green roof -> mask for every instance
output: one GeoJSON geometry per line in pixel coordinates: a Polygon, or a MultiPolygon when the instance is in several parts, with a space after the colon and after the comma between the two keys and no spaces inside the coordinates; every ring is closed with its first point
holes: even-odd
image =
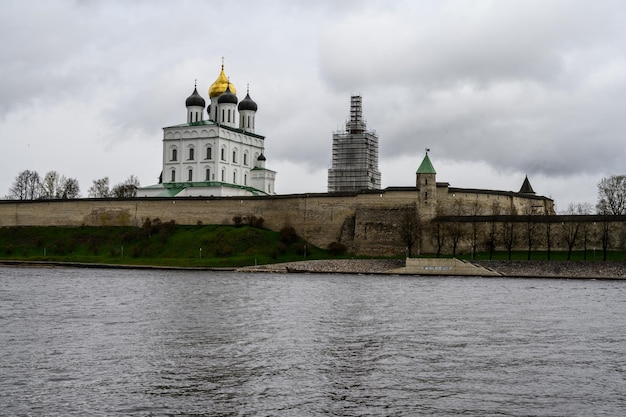
{"type": "Polygon", "coordinates": [[[261,190],[248,186],[233,184],[224,182],[210,181],[204,181],[200,182],[187,182],[165,183],[161,184],[165,191],[158,196],[174,196],[188,188],[199,187],[216,187],[235,188],[245,190],[254,195],[269,195],[269,194],[261,190]]]}
{"type": "Polygon", "coordinates": [[[426,154],[423,160],[416,173],[419,174],[436,174],[436,172],[428,156],[428,154],[426,154]]]}

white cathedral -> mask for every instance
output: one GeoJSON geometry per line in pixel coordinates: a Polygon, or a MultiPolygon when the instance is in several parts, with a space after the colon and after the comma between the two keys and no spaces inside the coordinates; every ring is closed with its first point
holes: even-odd
{"type": "Polygon", "coordinates": [[[255,133],[255,119],[258,106],[251,98],[248,90],[245,98],[239,102],[236,93],[236,89],[224,72],[224,63],[215,82],[208,89],[210,101],[207,111],[208,119],[204,118],[205,100],[199,95],[196,85],[192,94],[186,99],[187,117],[186,123],[163,128],[163,148],[162,171],[159,184],[140,188],[136,191],[138,197],[248,196],[273,195],[276,172],[265,168],[264,137],[255,133]]]}

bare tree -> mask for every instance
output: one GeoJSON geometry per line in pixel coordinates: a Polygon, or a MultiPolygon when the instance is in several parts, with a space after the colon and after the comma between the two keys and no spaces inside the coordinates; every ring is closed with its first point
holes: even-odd
{"type": "Polygon", "coordinates": [[[25,170],[18,174],[13,184],[10,188],[7,197],[8,199],[21,200],[35,200],[40,198],[41,182],[39,175],[36,171],[25,170]]]}
{"type": "MultiPolygon", "coordinates": [[[[584,259],[586,259],[586,255],[588,236],[588,231],[589,223],[584,221],[567,221],[562,223],[562,234],[568,249],[567,260],[571,260],[571,254],[579,236],[582,234],[584,250],[584,259]]],[[[564,214],[569,215],[583,215],[591,213],[591,206],[587,203],[579,203],[575,205],[571,202],[564,214]]]]}
{"type": "Polygon", "coordinates": [[[607,261],[607,253],[610,243],[610,233],[611,227],[610,221],[608,217],[604,216],[600,222],[601,226],[601,233],[600,238],[603,251],[603,261],[607,261]]]}
{"type": "Polygon", "coordinates": [[[533,217],[533,212],[532,207],[527,206],[525,209],[525,220],[526,218],[525,227],[525,237],[527,244],[527,259],[530,260],[531,256],[532,249],[535,238],[534,234],[535,234],[536,223],[533,217]]]}
{"type": "Polygon", "coordinates": [[[431,221],[431,237],[437,248],[436,257],[438,258],[441,256],[442,250],[446,243],[448,235],[447,225],[442,219],[443,216],[446,215],[446,211],[442,205],[438,205],[436,211],[436,215],[431,221]]]}
{"type": "MultiPolygon", "coordinates": [[[[583,245],[583,259],[587,261],[587,251],[589,239],[590,229],[590,223],[585,221],[586,222],[581,222],[581,230],[583,245]]],[[[575,214],[580,215],[588,215],[592,213],[592,208],[591,204],[587,203],[579,203],[574,206],[575,214]]]]}
{"type": "Polygon", "coordinates": [[[571,254],[574,246],[578,237],[579,232],[580,224],[579,222],[563,222],[562,224],[563,232],[563,236],[567,246],[568,250],[567,256],[567,260],[571,260],[571,254]]]}
{"type": "Polygon", "coordinates": [[[115,197],[118,198],[136,197],[137,193],[137,189],[140,185],[139,181],[137,177],[132,174],[128,179],[112,188],[110,194],[115,197]]]}
{"type": "Polygon", "coordinates": [[[69,179],[55,171],[48,171],[41,182],[41,198],[46,199],[60,199],[77,198],[80,192],[77,179],[68,178],[69,179]]]}
{"type": "Polygon", "coordinates": [[[62,192],[59,198],[66,199],[72,199],[80,197],[80,189],[79,184],[77,179],[71,178],[67,178],[64,184],[62,192]]]}
{"type": "Polygon", "coordinates": [[[474,218],[471,224],[470,237],[470,241],[472,253],[472,259],[476,259],[476,251],[480,234],[482,234],[482,223],[477,222],[475,219],[478,216],[482,214],[482,208],[478,199],[477,199],[469,206],[469,214],[474,218]]]}
{"type": "MultiPolygon", "coordinates": [[[[452,256],[456,258],[456,254],[459,243],[463,236],[464,229],[463,227],[463,223],[455,219],[448,225],[449,233],[452,245],[452,256]]],[[[464,215],[462,204],[459,200],[455,200],[452,204],[451,210],[450,214],[456,217],[464,215]]]]}
{"type": "Polygon", "coordinates": [[[109,177],[104,177],[104,178],[93,180],[93,185],[89,188],[88,193],[89,198],[106,198],[110,196],[109,183],[109,177]]]}
{"type": "Polygon", "coordinates": [[[546,239],[547,255],[547,259],[550,260],[551,258],[552,236],[552,223],[550,222],[545,222],[546,239]]]}
{"type": "Polygon", "coordinates": [[[605,215],[622,215],[626,214],[626,175],[614,175],[608,178],[603,178],[598,184],[598,201],[596,206],[598,214],[605,215]]]}
{"type": "Polygon", "coordinates": [[[505,247],[508,253],[508,259],[511,260],[512,250],[515,245],[517,241],[517,234],[515,224],[507,221],[502,223],[502,240],[505,247]]]}
{"type": "Polygon", "coordinates": [[[492,260],[494,251],[495,251],[497,238],[497,224],[498,226],[497,218],[501,213],[501,209],[499,201],[494,201],[490,208],[492,217],[487,234],[487,243],[489,250],[489,260],[492,260]]]}
{"type": "Polygon", "coordinates": [[[407,258],[412,255],[414,245],[415,245],[419,236],[420,222],[414,205],[412,205],[403,210],[400,221],[400,235],[407,248],[407,258]]]}
{"type": "MultiPolygon", "coordinates": [[[[511,260],[513,248],[516,246],[518,237],[518,228],[516,223],[509,220],[510,219],[505,219],[502,223],[502,240],[505,247],[508,253],[508,259],[511,260]]],[[[509,214],[514,210],[510,209],[508,210],[509,214]]]]}

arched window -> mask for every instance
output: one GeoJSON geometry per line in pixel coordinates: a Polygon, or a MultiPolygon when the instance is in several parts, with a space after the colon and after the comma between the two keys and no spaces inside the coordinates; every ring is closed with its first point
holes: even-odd
{"type": "Polygon", "coordinates": [[[247,174],[244,174],[244,185],[247,185],[247,174]]]}
{"type": "Polygon", "coordinates": [[[220,149],[221,153],[221,159],[222,161],[226,161],[225,153],[226,149],[223,147],[220,149]]]}
{"type": "Polygon", "coordinates": [[[177,170],[173,169],[171,171],[171,182],[175,182],[176,178],[176,171],[177,170]]]}
{"type": "Polygon", "coordinates": [[[232,155],[232,161],[233,163],[237,163],[237,150],[235,150],[237,149],[233,150],[232,155]]]}
{"type": "Polygon", "coordinates": [[[205,179],[206,181],[210,181],[211,177],[210,176],[211,172],[210,168],[207,168],[205,171],[205,179]]]}
{"type": "Polygon", "coordinates": [[[224,182],[225,180],[225,171],[226,170],[222,169],[221,174],[221,181],[224,182]]]}
{"type": "Polygon", "coordinates": [[[206,159],[211,160],[212,158],[212,146],[211,148],[210,146],[206,148],[206,159]]]}
{"type": "Polygon", "coordinates": [[[188,173],[188,180],[189,182],[193,181],[193,169],[191,168],[189,168],[188,173]]]}
{"type": "Polygon", "coordinates": [[[243,165],[246,166],[248,165],[248,153],[246,152],[244,152],[243,157],[243,165]]]}
{"type": "Polygon", "coordinates": [[[236,184],[237,183],[236,172],[233,172],[233,184],[236,184]]]}
{"type": "Polygon", "coordinates": [[[194,160],[195,156],[195,150],[192,146],[190,149],[189,147],[189,158],[187,159],[191,160],[194,160]]]}
{"type": "Polygon", "coordinates": [[[175,148],[173,148],[171,152],[171,161],[177,161],[177,149],[175,148]]]}

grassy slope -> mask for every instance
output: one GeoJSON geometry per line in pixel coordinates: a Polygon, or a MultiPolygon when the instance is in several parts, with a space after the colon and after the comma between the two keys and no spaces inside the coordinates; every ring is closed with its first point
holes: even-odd
{"type": "MultiPolygon", "coordinates": [[[[0,259],[13,260],[74,262],[114,264],[155,265],[202,267],[229,267],[295,261],[306,259],[325,259],[338,257],[325,250],[309,245],[295,234],[279,233],[264,229],[247,226],[208,225],[182,226],[165,223],[136,228],[130,227],[19,227],[0,228],[0,259]]],[[[608,251],[608,261],[626,260],[626,253],[619,251],[608,251]]],[[[587,250],[586,260],[602,261],[602,250],[587,250]]],[[[552,251],[550,260],[565,260],[568,253],[561,251],[552,251]]],[[[527,260],[527,251],[512,252],[512,260],[527,260]]],[[[532,251],[531,260],[547,260],[546,252],[532,251]]],[[[505,251],[494,252],[493,260],[505,260],[509,257],[505,251]]],[[[585,259],[583,251],[574,251],[571,260],[581,260],[585,259]]],[[[489,254],[482,252],[476,255],[477,260],[489,260],[489,254]]],[[[457,256],[462,259],[471,260],[470,254],[464,253],[457,256]]]]}
{"type": "MultiPolygon", "coordinates": [[[[305,244],[298,236],[247,226],[177,226],[170,223],[141,228],[123,227],[28,227],[0,228],[0,259],[79,262],[118,264],[221,267],[226,266],[238,266],[301,260],[305,258],[305,244]]],[[[317,259],[331,257],[326,251],[306,244],[306,259],[317,259]]]]}

